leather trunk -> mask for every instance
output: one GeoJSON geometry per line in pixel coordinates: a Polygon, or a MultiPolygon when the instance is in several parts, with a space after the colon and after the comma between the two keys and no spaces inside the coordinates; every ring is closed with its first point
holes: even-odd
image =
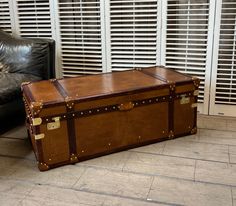
{"type": "Polygon", "coordinates": [[[27,125],[28,131],[38,163],[38,167],[42,171],[59,166],[77,162],[91,158],[119,151],[168,139],[196,133],[197,129],[196,121],[197,113],[197,97],[200,80],[164,67],[156,66],[158,67],[140,68],[121,72],[117,72],[63,79],[55,79],[23,84],[22,87],[27,117],[27,125]]]}

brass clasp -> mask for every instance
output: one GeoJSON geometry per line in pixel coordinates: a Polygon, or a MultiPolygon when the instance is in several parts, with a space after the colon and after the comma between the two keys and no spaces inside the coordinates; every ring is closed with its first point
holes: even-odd
{"type": "Polygon", "coordinates": [[[121,106],[118,106],[118,107],[120,111],[124,111],[133,109],[134,105],[132,102],[129,102],[125,103],[119,105],[121,106]]]}
{"type": "Polygon", "coordinates": [[[52,130],[60,128],[60,117],[55,117],[51,119],[55,121],[53,122],[47,123],[47,128],[48,130],[52,130]]]}

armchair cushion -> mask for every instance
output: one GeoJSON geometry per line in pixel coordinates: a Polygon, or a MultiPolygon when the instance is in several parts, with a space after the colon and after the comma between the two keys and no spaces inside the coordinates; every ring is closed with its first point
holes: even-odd
{"type": "Polygon", "coordinates": [[[23,82],[36,81],[41,79],[40,77],[29,74],[17,73],[10,73],[0,72],[0,104],[4,104],[14,100],[18,98],[21,98],[21,90],[20,90],[22,81],[23,82]]]}
{"type": "Polygon", "coordinates": [[[28,39],[16,38],[0,30],[0,71],[5,73],[6,72],[10,73],[27,74],[34,75],[39,77],[43,77],[45,68],[47,68],[49,63],[49,54],[48,56],[49,51],[48,42],[38,39],[28,39]]]}

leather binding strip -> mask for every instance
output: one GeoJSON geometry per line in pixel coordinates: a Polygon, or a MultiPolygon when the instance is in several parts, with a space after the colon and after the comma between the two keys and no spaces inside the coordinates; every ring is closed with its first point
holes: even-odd
{"type": "Polygon", "coordinates": [[[164,78],[161,76],[156,74],[152,74],[146,71],[144,70],[146,69],[141,69],[136,71],[140,71],[142,73],[147,75],[158,79],[167,83],[169,82],[164,78]]]}
{"type": "MultiPolygon", "coordinates": [[[[120,110],[119,108],[120,104],[117,104],[113,105],[109,105],[101,107],[94,108],[85,110],[76,111],[72,111],[65,114],[65,113],[58,114],[57,116],[61,117],[60,118],[60,120],[67,120],[76,118],[80,118],[103,113],[119,111],[120,110]]],[[[182,94],[184,94],[186,98],[187,97],[193,96],[193,92],[188,92],[190,93],[184,93],[176,95],[172,98],[169,95],[165,96],[161,96],[145,99],[143,99],[131,102],[134,104],[134,108],[137,107],[153,104],[164,102],[169,102],[171,98],[172,99],[180,99],[182,94]]],[[[52,119],[56,116],[44,116],[46,117],[41,117],[42,119],[42,123],[47,123],[55,121],[52,119]]]]}
{"type": "MultiPolygon", "coordinates": [[[[43,164],[44,162],[43,152],[42,141],[41,139],[37,140],[32,140],[30,141],[35,141],[36,148],[37,152],[37,158],[38,162],[43,164]]],[[[38,126],[32,127],[32,122],[29,121],[31,118],[26,117],[26,123],[27,131],[30,136],[40,134],[40,126],[38,126]],[[27,128],[27,124],[30,124],[28,126],[27,128]],[[28,120],[28,123],[27,122],[28,120]],[[30,131],[31,130],[33,131],[30,131]]],[[[35,99],[31,92],[27,86],[23,86],[25,92],[30,99],[30,102],[35,102],[35,99]]],[[[32,115],[31,114],[26,98],[24,94],[23,99],[25,105],[26,111],[27,109],[26,114],[32,115]]],[[[39,117],[38,113],[37,115],[34,115],[34,119],[35,118],[39,117]]],[[[32,137],[31,137],[32,139],[34,138],[32,137]]]]}
{"type": "MultiPolygon", "coordinates": [[[[75,125],[74,118],[68,118],[67,121],[67,127],[69,143],[69,148],[71,156],[75,154],[77,154],[76,147],[76,142],[75,125]]],[[[57,90],[60,94],[65,100],[68,99],[68,95],[67,93],[61,85],[57,80],[58,79],[54,79],[51,81],[57,90]]],[[[67,112],[67,114],[62,115],[64,116],[68,114],[74,112],[74,107],[70,107],[66,106],[67,112]]],[[[67,102],[64,103],[67,104],[67,102]]]]}
{"type": "Polygon", "coordinates": [[[156,74],[152,74],[141,69],[142,70],[137,70],[145,74],[160,80],[166,82],[164,83],[169,83],[170,89],[170,96],[168,110],[168,123],[169,137],[170,139],[174,138],[174,98],[176,94],[175,93],[175,82],[170,82],[166,79],[161,76],[156,74]]]}

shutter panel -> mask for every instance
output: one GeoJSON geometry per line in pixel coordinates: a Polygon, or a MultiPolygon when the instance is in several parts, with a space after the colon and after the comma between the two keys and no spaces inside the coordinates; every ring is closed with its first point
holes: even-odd
{"type": "Polygon", "coordinates": [[[138,67],[155,66],[153,65],[159,64],[158,59],[160,54],[159,43],[158,39],[160,30],[160,24],[158,24],[158,19],[162,18],[158,16],[158,0],[129,0],[125,1],[119,0],[110,0],[110,58],[111,70],[114,71],[123,70],[138,67]]]}
{"type": "MultiPolygon", "coordinates": [[[[208,105],[208,94],[206,86],[210,87],[209,86],[210,77],[209,80],[206,72],[210,73],[210,66],[207,61],[211,59],[211,42],[210,35],[208,32],[212,27],[209,17],[210,8],[210,0],[203,0],[199,1],[195,0],[167,0],[166,37],[165,65],[168,67],[190,75],[199,77],[201,81],[200,88],[199,103],[205,103],[205,109],[204,113],[207,113],[208,105]]],[[[211,18],[214,18],[213,14],[211,18]]],[[[213,4],[212,0],[211,4],[213,4]]]]}
{"type": "Polygon", "coordinates": [[[0,29],[1,29],[9,33],[12,33],[11,23],[10,10],[9,5],[9,1],[7,0],[1,0],[0,3],[0,29]]]}
{"type": "Polygon", "coordinates": [[[216,36],[215,35],[216,46],[215,50],[214,59],[212,82],[212,93],[211,97],[212,99],[211,110],[211,114],[220,114],[230,116],[236,116],[236,4],[235,0],[223,0],[218,2],[219,14],[216,18],[216,25],[218,25],[215,32],[216,36]]]}
{"type": "Polygon", "coordinates": [[[102,72],[102,47],[101,26],[101,22],[100,11],[100,0],[92,0],[88,1],[80,0],[76,1],[72,0],[63,1],[65,0],[58,0],[58,9],[60,33],[61,51],[61,60],[62,64],[63,76],[66,77],[74,76],[84,74],[93,74],[102,72]]]}
{"type": "Polygon", "coordinates": [[[17,29],[18,34],[22,36],[23,37],[37,37],[48,38],[52,37],[52,29],[51,22],[50,5],[49,0],[16,0],[15,6],[16,8],[16,13],[18,14],[18,18],[16,20],[18,28],[17,29]]]}

